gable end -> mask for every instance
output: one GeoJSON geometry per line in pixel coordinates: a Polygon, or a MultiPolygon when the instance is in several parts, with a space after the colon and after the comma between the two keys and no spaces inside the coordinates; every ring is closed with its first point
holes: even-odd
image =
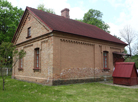
{"type": "Polygon", "coordinates": [[[44,34],[51,32],[51,29],[42,22],[33,14],[27,9],[26,9],[21,19],[16,31],[12,40],[13,43],[15,44],[23,42],[29,39],[26,39],[27,35],[27,31],[24,31],[26,29],[27,30],[26,27],[25,27],[28,21],[33,22],[31,26],[31,23],[29,27],[28,25],[28,28],[32,26],[37,25],[40,27],[36,28],[38,27],[33,27],[35,28],[32,27],[33,30],[35,29],[36,30],[37,28],[37,34],[34,35],[32,32],[33,38],[38,36],[44,34]],[[22,36],[21,35],[22,31],[23,32],[22,36]],[[36,23],[38,24],[33,24],[36,23]],[[21,37],[22,37],[22,38],[18,38],[21,37]],[[39,32],[40,30],[40,34],[39,32]],[[20,40],[21,39],[23,40],[20,40]],[[18,41],[19,40],[21,41],[18,41]]]}

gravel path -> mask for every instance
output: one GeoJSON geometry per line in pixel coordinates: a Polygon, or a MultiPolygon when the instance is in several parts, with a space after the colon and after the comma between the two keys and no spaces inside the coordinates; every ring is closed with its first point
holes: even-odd
{"type": "Polygon", "coordinates": [[[110,82],[109,82],[102,81],[98,83],[103,83],[103,84],[115,86],[128,88],[138,88],[138,85],[130,86],[120,85],[114,84],[110,82]]]}

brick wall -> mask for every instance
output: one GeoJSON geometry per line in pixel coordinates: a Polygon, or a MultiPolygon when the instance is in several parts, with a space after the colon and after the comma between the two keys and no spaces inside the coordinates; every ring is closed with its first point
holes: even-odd
{"type": "Polygon", "coordinates": [[[92,79],[99,78],[103,79],[103,77],[112,77],[113,69],[114,68],[113,61],[113,56],[112,52],[115,51],[122,52],[124,48],[124,46],[113,43],[105,42],[107,41],[102,41],[94,39],[85,38],[83,37],[79,37],[74,35],[58,33],[57,35],[56,32],[54,38],[53,55],[54,53],[53,58],[54,62],[53,63],[53,72],[54,80],[68,80],[87,79],[92,79]],[[103,51],[108,51],[108,67],[111,69],[108,71],[104,71],[103,68],[103,51]]]}
{"type": "Polygon", "coordinates": [[[41,83],[50,84],[49,81],[52,77],[53,73],[53,43],[52,45],[53,40],[51,36],[50,38],[45,39],[31,43],[32,44],[28,44],[18,48],[18,50],[24,49],[26,52],[26,54],[24,58],[23,59],[23,70],[18,70],[19,66],[19,60],[17,63],[14,69],[13,76],[17,78],[16,79],[29,81],[41,83]],[[39,48],[40,52],[39,57],[39,62],[40,60],[39,66],[40,70],[32,70],[35,68],[34,65],[34,50],[35,48],[39,48]]]}
{"type": "Polygon", "coordinates": [[[28,13],[29,14],[26,14],[24,18],[21,26],[20,27],[20,31],[19,29],[18,34],[17,39],[18,37],[16,44],[20,43],[24,41],[29,40],[27,39],[26,39],[28,31],[28,28],[31,27],[31,38],[29,38],[29,39],[34,38],[41,35],[45,34],[49,32],[48,28],[47,30],[46,28],[39,20],[35,18],[32,14],[28,13]]]}
{"type": "Polygon", "coordinates": [[[26,55],[23,59],[23,70],[18,70],[19,66],[19,62],[18,61],[15,67],[14,66],[12,77],[18,79],[18,80],[22,80],[50,85],[56,84],[58,80],[74,80],[77,82],[76,80],[81,79],[83,80],[88,79],[92,80],[96,78],[98,79],[96,80],[105,79],[102,77],[110,77],[112,74],[114,66],[113,65],[113,56],[112,52],[115,51],[122,52],[125,46],[105,41],[82,37],[65,33],[52,33],[48,35],[46,35],[37,39],[31,39],[49,32],[49,30],[45,26],[36,19],[33,15],[28,13],[25,17],[22,26],[18,32],[15,43],[18,45],[17,48],[19,50],[23,49],[26,51],[26,55]],[[40,70],[33,70],[34,68],[34,49],[39,47],[40,51],[40,57],[39,55],[40,62],[39,66],[40,70]],[[108,71],[103,71],[103,51],[108,51],[108,67],[111,69],[108,71]],[[27,35],[27,31],[28,27],[31,27],[31,38],[26,39],[27,35]],[[30,40],[29,42],[25,42],[23,41],[28,41],[26,40],[30,40]],[[23,42],[25,43],[20,43],[23,42]]]}
{"type": "Polygon", "coordinates": [[[18,70],[19,66],[19,60],[16,64],[13,70],[12,74],[13,78],[15,78],[19,80],[31,81],[32,82],[41,83],[45,84],[52,85],[52,81],[51,80],[53,73],[53,37],[51,37],[48,35],[47,35],[42,38],[43,37],[33,40],[32,40],[31,39],[47,33],[49,32],[47,28],[37,19],[31,14],[28,11],[25,15],[25,16],[18,32],[17,33],[16,39],[14,43],[16,43],[17,45],[17,49],[19,50],[23,49],[26,51],[26,55],[23,59],[23,70],[18,70]],[[34,50],[35,48],[39,48],[40,53],[39,58],[40,63],[39,66],[40,70],[32,70],[35,68],[34,65],[34,50]],[[27,33],[28,27],[31,27],[31,37],[29,38],[25,38],[27,37],[27,33]],[[26,42],[23,41],[28,41],[26,40],[30,40],[32,41],[26,42]],[[22,43],[23,44],[18,45],[20,43],[22,43]]]}

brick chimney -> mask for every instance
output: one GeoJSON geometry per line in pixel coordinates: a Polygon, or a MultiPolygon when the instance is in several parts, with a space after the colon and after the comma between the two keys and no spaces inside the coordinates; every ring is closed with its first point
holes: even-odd
{"type": "Polygon", "coordinates": [[[69,13],[69,9],[67,8],[63,9],[61,12],[61,16],[65,17],[66,18],[70,18],[69,13]]]}

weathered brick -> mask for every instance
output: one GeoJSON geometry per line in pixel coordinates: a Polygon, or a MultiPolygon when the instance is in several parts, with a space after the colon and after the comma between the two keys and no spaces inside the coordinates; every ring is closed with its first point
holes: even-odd
{"type": "Polygon", "coordinates": [[[17,79],[26,81],[39,83],[49,85],[55,85],[60,83],[62,84],[66,83],[81,82],[88,82],[93,81],[104,80],[104,78],[108,78],[112,76],[114,66],[113,63],[113,56],[112,52],[116,51],[118,52],[122,52],[124,48],[124,45],[122,45],[105,41],[74,35],[69,34],[65,33],[55,33],[48,34],[50,32],[43,24],[42,22],[41,22],[28,12],[29,14],[25,16],[23,24],[22,23],[23,28],[20,27],[20,30],[17,32],[18,34],[17,38],[14,43],[17,45],[17,49],[19,50],[23,49],[26,51],[26,55],[23,59],[23,70],[18,70],[19,66],[19,61],[17,62],[15,67],[14,67],[12,76],[17,79]],[[35,47],[40,49],[40,53],[39,60],[40,61],[39,66],[40,70],[33,70],[34,68],[34,51],[35,47]],[[108,67],[111,69],[108,71],[103,71],[103,51],[108,51],[108,67]],[[27,31],[28,27],[31,27],[31,38],[26,39],[27,35],[27,31]],[[36,39],[32,39],[37,37],[39,36],[41,36],[36,39]],[[42,36],[39,35],[43,35],[46,34],[48,35],[42,36]],[[24,42],[27,41],[29,42],[24,42]]]}

